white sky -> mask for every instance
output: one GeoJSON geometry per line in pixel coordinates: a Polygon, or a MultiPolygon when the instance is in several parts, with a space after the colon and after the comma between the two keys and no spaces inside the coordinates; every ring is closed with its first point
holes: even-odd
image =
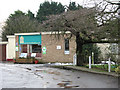
{"type": "MultiPolygon", "coordinates": [[[[14,11],[19,10],[24,11],[22,12],[27,12],[29,10],[33,12],[35,15],[37,11],[38,11],[40,3],[43,3],[45,0],[4,0],[0,0],[0,23],[4,22],[9,16],[9,15],[14,13],[14,11]]],[[[90,1],[95,1],[93,0],[46,0],[47,1],[53,1],[60,2],[64,5],[68,5],[70,1],[74,2],[72,1],[74,1],[79,4],[82,5],[89,2],[90,1]]],[[[117,1],[115,0],[110,0],[113,1],[117,1]]],[[[120,0],[116,0],[118,1],[120,0]]]]}
{"type": "MultiPolygon", "coordinates": [[[[0,0],[0,23],[5,21],[9,16],[11,14],[15,12],[13,11],[20,10],[24,12],[27,12],[29,10],[36,14],[36,13],[39,8],[40,3],[43,3],[45,0],[4,0],[0,0]]],[[[70,0],[52,0],[53,1],[60,2],[64,5],[68,5],[70,1],[70,0]]],[[[75,1],[75,2],[80,4],[80,6],[83,2],[83,0],[71,0],[71,1],[75,1]]],[[[46,0],[47,1],[52,1],[50,0],[46,0]]]]}

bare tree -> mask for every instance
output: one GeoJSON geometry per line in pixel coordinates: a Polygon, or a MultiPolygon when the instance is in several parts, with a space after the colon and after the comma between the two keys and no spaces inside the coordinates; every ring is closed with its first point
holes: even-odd
{"type": "Polygon", "coordinates": [[[50,31],[55,31],[57,32],[62,31],[64,34],[66,31],[70,31],[71,32],[71,36],[67,38],[69,38],[73,35],[75,35],[76,39],[76,45],[77,61],[77,65],[83,65],[83,63],[82,48],[84,44],[93,43],[105,43],[118,42],[118,36],[115,32],[115,37],[113,38],[111,34],[116,30],[117,33],[117,30],[116,25],[118,25],[119,24],[115,21],[117,20],[116,17],[117,7],[111,4],[105,1],[104,2],[100,2],[100,3],[95,5],[94,7],[90,8],[84,8],[74,11],[70,11],[63,13],[59,15],[53,15],[48,18],[50,19],[44,22],[43,23],[44,28],[45,26],[45,30],[50,31]],[[107,7],[107,6],[110,4],[112,6],[108,8],[107,7]]]}

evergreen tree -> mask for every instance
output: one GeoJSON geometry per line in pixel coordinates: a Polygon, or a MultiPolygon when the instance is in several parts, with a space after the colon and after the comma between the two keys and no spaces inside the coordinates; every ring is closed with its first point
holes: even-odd
{"type": "Polygon", "coordinates": [[[15,17],[19,17],[21,15],[25,15],[25,13],[21,12],[23,11],[18,10],[13,13],[15,14],[10,14],[9,19],[8,17],[8,21],[10,19],[14,19],[15,17]]]}
{"type": "Polygon", "coordinates": [[[15,11],[15,13],[10,15],[6,22],[5,21],[6,24],[3,28],[2,36],[2,40],[7,40],[6,35],[14,35],[14,33],[18,33],[31,32],[39,31],[40,27],[39,26],[38,28],[39,24],[35,19],[29,19],[31,18],[27,13],[27,15],[21,11],[17,10],[19,11],[15,11]]]}
{"type": "Polygon", "coordinates": [[[41,22],[45,20],[47,20],[47,16],[54,14],[53,15],[59,14],[65,11],[65,10],[64,6],[60,3],[54,2],[52,1],[51,3],[47,1],[43,2],[45,3],[40,4],[39,10],[38,10],[36,18],[39,22],[41,22]]]}
{"type": "Polygon", "coordinates": [[[34,19],[35,18],[33,13],[29,10],[28,11],[26,15],[29,17],[31,18],[29,19],[34,19]]]}
{"type": "Polygon", "coordinates": [[[83,7],[79,5],[80,4],[76,5],[76,2],[70,2],[69,5],[68,9],[71,10],[77,10],[81,8],[83,7]]]}

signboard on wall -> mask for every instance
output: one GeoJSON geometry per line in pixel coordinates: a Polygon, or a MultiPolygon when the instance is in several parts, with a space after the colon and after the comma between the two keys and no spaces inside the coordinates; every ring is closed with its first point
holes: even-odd
{"type": "Polygon", "coordinates": [[[19,44],[41,44],[41,34],[39,35],[19,35],[19,44]]]}
{"type": "Polygon", "coordinates": [[[43,54],[46,54],[46,50],[47,50],[45,46],[43,46],[42,50],[43,54]]]}
{"type": "Polygon", "coordinates": [[[61,49],[61,46],[59,45],[58,44],[57,49],[61,49]]]}
{"type": "Polygon", "coordinates": [[[68,51],[64,51],[65,54],[70,54],[70,52],[68,51]]]}
{"type": "Polygon", "coordinates": [[[16,51],[18,51],[18,46],[16,46],[16,51]]]}
{"type": "Polygon", "coordinates": [[[18,42],[16,42],[16,51],[18,51],[18,42]]]}

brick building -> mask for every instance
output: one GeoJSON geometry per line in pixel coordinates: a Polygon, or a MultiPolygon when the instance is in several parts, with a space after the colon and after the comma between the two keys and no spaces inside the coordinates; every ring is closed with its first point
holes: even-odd
{"type": "Polygon", "coordinates": [[[39,32],[37,33],[16,33],[13,35],[9,35],[7,36],[8,40],[6,47],[6,60],[13,60],[15,58],[24,57],[28,56],[37,58],[37,59],[42,61],[43,62],[73,62],[73,56],[75,55],[76,49],[75,37],[73,37],[69,40],[66,38],[65,37],[69,36],[70,32],[66,32],[66,35],[64,35],[64,38],[62,34],[58,35],[60,36],[59,40],[57,37],[58,37],[54,31],[51,35],[51,32],[39,32]]]}

